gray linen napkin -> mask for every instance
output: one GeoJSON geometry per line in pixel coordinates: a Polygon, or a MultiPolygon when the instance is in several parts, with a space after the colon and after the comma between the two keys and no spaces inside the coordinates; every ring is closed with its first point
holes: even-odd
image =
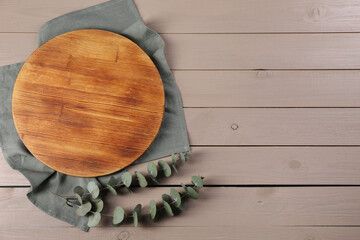
{"type": "MultiPolygon", "coordinates": [[[[186,152],[190,150],[180,94],[164,55],[164,42],[158,34],[145,26],[132,0],[113,0],[59,17],[48,22],[42,26],[39,35],[39,46],[45,42],[56,36],[70,31],[82,29],[100,29],[114,32],[122,35],[130,39],[140,46],[152,59],[159,71],[164,85],[165,93],[165,112],[163,121],[160,131],[152,144],[147,150],[135,163],[141,163],[167,156],[173,153],[186,152]]],[[[50,192],[61,194],[72,194],[72,190],[76,185],[86,186],[89,181],[96,181],[105,186],[111,175],[120,180],[121,171],[113,174],[96,178],[82,178],[69,176],[52,170],[43,164],[28,151],[17,134],[12,117],[11,106],[12,91],[17,75],[21,68],[23,63],[18,63],[0,67],[0,143],[5,159],[12,168],[18,170],[29,180],[31,187],[27,195],[28,199],[39,208],[50,215],[66,222],[87,232],[87,217],[79,217],[75,215],[74,209],[67,207],[63,199],[53,196],[50,192]]]]}

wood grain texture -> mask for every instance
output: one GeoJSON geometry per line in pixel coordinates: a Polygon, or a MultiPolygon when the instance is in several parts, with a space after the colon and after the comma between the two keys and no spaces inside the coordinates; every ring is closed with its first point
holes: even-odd
{"type": "Polygon", "coordinates": [[[191,144],[194,145],[360,145],[360,130],[359,126],[360,118],[360,109],[356,108],[197,108],[186,108],[185,115],[191,144]]]}
{"type": "MultiPolygon", "coordinates": [[[[284,0],[274,0],[270,2],[266,0],[184,0],[180,1],[174,0],[134,0],[146,24],[153,29],[162,33],[247,33],[270,32],[360,32],[360,18],[358,14],[360,10],[360,3],[356,0],[323,0],[319,1],[307,0],[290,1],[284,0]]],[[[37,32],[43,23],[60,15],[104,2],[104,0],[79,0],[75,1],[65,0],[0,0],[0,32],[37,32]]]]}
{"type": "Polygon", "coordinates": [[[255,240],[263,240],[265,235],[267,240],[311,240],[316,239],[337,240],[341,239],[352,240],[357,240],[360,233],[360,229],[353,227],[290,227],[270,227],[256,225],[258,226],[216,227],[160,227],[152,226],[151,228],[147,227],[141,227],[135,228],[131,227],[109,228],[111,227],[94,228],[85,234],[79,230],[74,228],[56,227],[50,228],[36,228],[18,229],[0,228],[0,238],[10,240],[37,239],[37,240],[60,239],[66,239],[89,240],[107,239],[112,240],[130,240],[134,239],[141,240],[147,240],[151,239],[164,240],[170,239],[177,240],[213,240],[217,239],[236,240],[242,239],[255,240]]]}
{"type": "MultiPolygon", "coordinates": [[[[139,226],[150,227],[240,227],[244,228],[254,226],[281,227],[328,225],[344,226],[360,224],[360,194],[357,187],[299,187],[295,188],[281,187],[248,188],[234,187],[203,188],[200,192],[201,200],[189,200],[187,209],[178,217],[168,218],[153,224],[150,219],[141,219],[139,226]]],[[[0,223],[1,229],[21,227],[25,229],[31,228],[54,227],[69,227],[69,225],[44,213],[34,206],[24,197],[28,189],[1,188],[0,193],[0,202],[2,206],[6,206],[0,213],[0,223]]],[[[147,212],[150,200],[160,201],[162,193],[169,192],[170,188],[164,187],[160,188],[152,188],[149,192],[142,189],[135,190],[134,194],[129,194],[126,189],[119,197],[110,196],[105,199],[106,203],[103,213],[111,215],[115,206],[118,206],[120,202],[126,213],[132,210],[137,203],[141,203],[144,207],[142,212],[147,212]]],[[[99,226],[111,226],[112,219],[104,217],[99,226]]],[[[132,226],[132,221],[123,223],[123,227],[132,226]]]]}
{"type": "MultiPolygon", "coordinates": [[[[259,185],[360,185],[360,166],[359,161],[360,147],[193,147],[191,157],[187,164],[179,164],[178,168],[179,173],[174,175],[170,178],[162,179],[160,185],[175,184],[188,181],[192,175],[201,175],[206,176],[206,185],[248,185],[252,184],[259,185]],[[226,164],[217,164],[220,162],[226,164]]],[[[28,181],[19,173],[11,169],[2,157],[0,149],[0,186],[29,186],[28,181]]],[[[138,171],[148,176],[145,164],[140,164],[127,168],[131,172],[138,171]]],[[[162,159],[171,163],[171,158],[162,158],[162,159]]]]}
{"type": "MultiPolygon", "coordinates": [[[[166,43],[165,52],[171,69],[208,70],[261,69],[360,69],[360,51],[358,47],[360,40],[360,33],[352,33],[334,34],[329,34],[163,34],[161,35],[166,43]]],[[[3,54],[0,55],[0,65],[10,64],[15,62],[24,61],[32,51],[36,48],[37,40],[37,33],[0,33],[0,50],[3,54]]]]}
{"type": "MultiPolygon", "coordinates": [[[[164,37],[166,54],[182,94],[189,131],[194,154],[188,163],[180,167],[179,174],[163,180],[161,184],[176,184],[189,181],[189,177],[199,173],[205,175],[207,184],[238,185],[238,187],[212,187],[201,190],[201,202],[191,201],[188,209],[181,216],[154,224],[134,228],[128,225],[118,228],[104,227],[91,229],[90,233],[85,234],[43,213],[30,204],[25,196],[28,189],[0,189],[0,201],[5,208],[0,212],[0,239],[133,239],[203,239],[336,240],[340,239],[359,240],[360,231],[359,187],[241,187],[242,184],[306,184],[334,184],[359,185],[359,147],[338,145],[359,145],[359,118],[358,109],[342,109],[342,107],[359,107],[359,75],[360,5],[358,0],[271,0],[134,0],[146,24],[164,37]],[[330,108],[295,109],[298,107],[323,107],[330,108]],[[237,130],[230,129],[233,123],[239,124],[237,130]],[[274,144],[287,145],[310,145],[306,146],[273,146],[274,144]],[[285,109],[262,109],[266,107],[280,107],[285,109]],[[197,147],[197,145],[213,145],[209,147],[197,147]],[[259,109],[236,109],[254,107],[259,109]],[[202,107],[211,109],[192,109],[202,107]]],[[[0,0],[0,65],[23,61],[35,50],[37,43],[37,32],[43,23],[62,14],[100,3],[106,0],[0,0]]],[[[125,198],[108,200],[110,209],[121,202],[129,210],[137,201],[147,206],[150,199],[158,200],[163,192],[169,191],[165,186],[144,191],[140,190],[125,198]]],[[[0,186],[27,185],[27,180],[8,166],[0,156],[0,186]]],[[[129,170],[145,172],[144,165],[136,165],[129,170]]]]}
{"type": "Polygon", "coordinates": [[[276,71],[259,70],[255,71],[173,71],[177,83],[180,89],[183,102],[183,106],[188,108],[193,107],[360,107],[360,71],[356,70],[348,71],[324,70],[292,71],[276,71]]]}
{"type": "Polygon", "coordinates": [[[162,82],[159,74],[152,60],[134,43],[126,38],[111,32],[96,30],[79,30],[61,35],[52,39],[41,46],[27,59],[20,72],[15,83],[12,100],[12,109],[15,125],[20,137],[31,153],[46,165],[60,172],[73,176],[88,177],[104,175],[120,170],[136,160],[150,145],[157,134],[163,118],[165,100],[162,82]]]}

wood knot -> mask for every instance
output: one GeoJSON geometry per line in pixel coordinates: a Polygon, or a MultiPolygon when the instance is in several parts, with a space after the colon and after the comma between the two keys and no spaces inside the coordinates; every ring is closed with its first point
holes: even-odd
{"type": "Polygon", "coordinates": [[[291,160],[288,164],[289,168],[293,169],[297,169],[301,167],[301,162],[300,162],[296,160],[291,160]]]}
{"type": "Polygon", "coordinates": [[[129,233],[128,231],[123,231],[119,233],[117,237],[118,237],[118,240],[127,240],[128,239],[130,234],[129,233]]]}
{"type": "Polygon", "coordinates": [[[309,12],[308,14],[310,18],[316,21],[321,20],[326,14],[325,8],[321,7],[317,6],[319,7],[314,7],[310,8],[309,12]]]}

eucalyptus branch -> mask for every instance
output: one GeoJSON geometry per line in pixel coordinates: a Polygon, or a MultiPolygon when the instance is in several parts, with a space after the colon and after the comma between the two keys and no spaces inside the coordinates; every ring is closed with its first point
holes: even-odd
{"type": "MultiPolygon", "coordinates": [[[[131,184],[133,179],[133,175],[128,172],[124,172],[121,176],[121,181],[120,183],[112,176],[105,187],[100,187],[93,185],[92,186],[93,191],[98,192],[105,191],[103,190],[108,190],[115,195],[117,195],[116,189],[121,187],[125,187],[131,192],[129,188],[131,184]]],[[[89,192],[85,192],[81,187],[78,187],[79,192],[74,191],[74,195],[62,195],[57,193],[49,192],[55,196],[67,199],[79,199],[78,195],[81,195],[81,197],[91,197],[98,198],[93,196],[88,187],[89,192]]],[[[183,163],[187,161],[191,152],[185,152],[187,153],[172,154],[171,157],[172,161],[171,165],[175,172],[178,172],[176,165],[179,160],[183,163]]],[[[149,162],[147,165],[147,169],[151,180],[156,183],[159,183],[158,176],[159,171],[154,162],[149,162]]],[[[172,173],[170,166],[167,162],[163,160],[159,160],[158,165],[163,172],[165,177],[171,177],[172,173]]],[[[145,187],[148,185],[148,181],[145,176],[144,176],[139,172],[135,171],[135,176],[140,186],[141,187],[145,187]]]]}
{"type": "Polygon", "coordinates": [[[65,199],[67,205],[71,207],[76,206],[76,214],[79,216],[88,216],[88,227],[94,227],[99,223],[102,217],[112,217],[114,226],[120,225],[126,218],[133,218],[135,228],[138,224],[138,220],[140,216],[150,215],[151,220],[156,221],[160,212],[164,211],[170,216],[174,216],[173,209],[185,210],[187,203],[186,198],[198,199],[199,195],[195,190],[203,187],[203,177],[199,176],[192,176],[192,186],[181,185],[185,191],[181,193],[174,188],[171,188],[170,195],[166,194],[162,194],[162,205],[158,207],[154,200],[150,200],[149,212],[141,215],[142,204],[137,204],[130,215],[125,216],[125,211],[121,206],[117,206],[114,210],[113,215],[108,215],[101,213],[104,206],[102,199],[103,194],[99,193],[107,190],[114,195],[118,194],[117,189],[121,187],[125,187],[131,192],[129,188],[132,184],[134,178],[136,179],[140,187],[144,188],[148,186],[148,177],[154,182],[159,183],[159,171],[161,171],[165,177],[169,177],[173,174],[171,168],[177,173],[178,172],[176,165],[179,160],[183,163],[186,162],[191,152],[185,152],[187,153],[172,154],[172,161],[171,166],[164,160],[158,160],[158,167],[152,162],[147,163],[147,170],[150,175],[146,177],[141,173],[136,171],[132,174],[128,172],[124,172],[120,177],[122,181],[117,180],[112,175],[105,187],[99,187],[96,183],[92,181],[88,183],[86,192],[80,185],[74,188],[74,195],[63,195],[56,193],[50,192],[55,196],[65,199]],[[72,202],[76,199],[76,203],[72,202]]]}

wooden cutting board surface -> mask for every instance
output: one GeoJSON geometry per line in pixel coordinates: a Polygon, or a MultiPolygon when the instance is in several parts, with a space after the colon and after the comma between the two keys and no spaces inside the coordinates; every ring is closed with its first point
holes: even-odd
{"type": "Polygon", "coordinates": [[[163,119],[165,98],[161,78],[153,62],[135,43],[120,35],[106,31],[85,29],[66,33],[52,39],[41,46],[27,59],[18,76],[13,90],[12,108],[15,125],[19,135],[30,152],[43,163],[53,169],[69,175],[84,177],[91,177],[105,175],[119,170],[130,164],[143,154],[153,141],[158,132],[163,119]]]}

